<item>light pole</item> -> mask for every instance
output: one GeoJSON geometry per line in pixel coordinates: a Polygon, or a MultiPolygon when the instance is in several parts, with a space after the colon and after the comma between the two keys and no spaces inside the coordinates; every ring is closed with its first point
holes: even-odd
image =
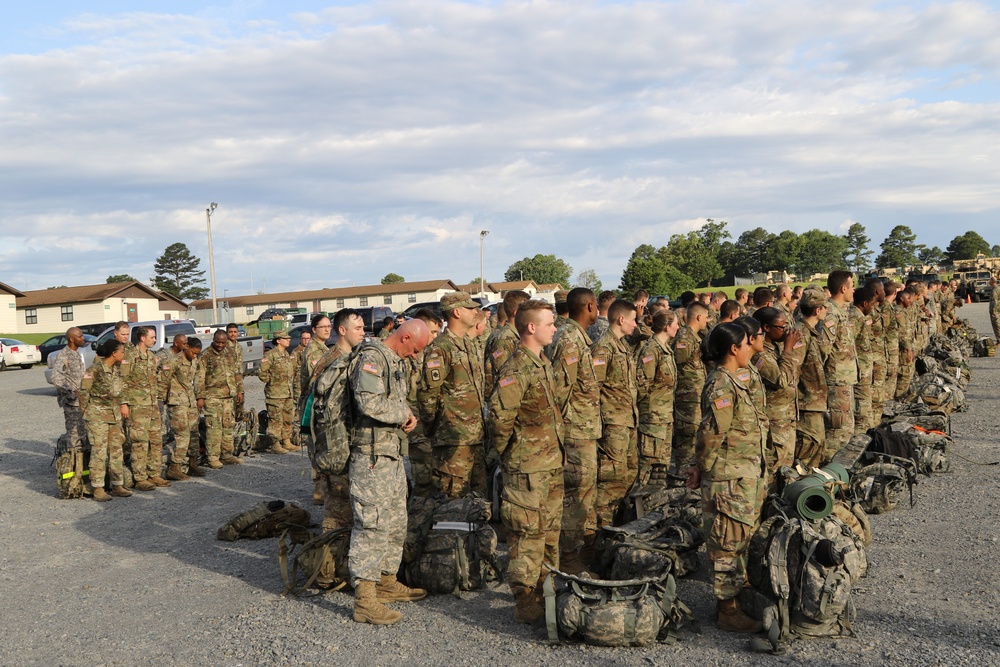
{"type": "Polygon", "coordinates": [[[481,262],[480,273],[480,297],[484,296],[484,239],[489,234],[489,230],[482,230],[480,233],[480,258],[481,262]]]}
{"type": "Polygon", "coordinates": [[[211,227],[211,217],[218,205],[213,201],[206,210],[208,238],[209,261],[210,267],[210,276],[213,310],[213,318],[215,324],[219,321],[219,317],[217,300],[213,249],[211,227]]]}

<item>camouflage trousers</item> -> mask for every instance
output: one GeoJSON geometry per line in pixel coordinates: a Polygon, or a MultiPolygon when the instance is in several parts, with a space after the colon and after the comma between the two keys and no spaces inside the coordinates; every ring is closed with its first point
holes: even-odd
{"type": "Polygon", "coordinates": [[[564,497],[564,475],[561,469],[531,473],[513,473],[503,472],[503,483],[501,519],[508,531],[507,542],[509,553],[508,582],[512,590],[519,586],[533,588],[547,571],[542,567],[545,562],[555,568],[559,567],[559,547],[564,497]]]}
{"type": "Polygon", "coordinates": [[[83,436],[87,432],[85,423],[83,413],[79,405],[64,405],[63,407],[67,438],[70,447],[76,449],[81,449],[83,445],[83,436]]]}
{"type": "Polygon", "coordinates": [[[907,393],[914,375],[915,369],[914,363],[905,361],[905,355],[900,353],[899,371],[897,377],[894,398],[898,400],[902,399],[907,393]]]}
{"type": "Polygon", "coordinates": [[[895,400],[896,387],[898,383],[899,363],[899,355],[897,350],[894,354],[890,353],[886,366],[886,372],[883,390],[883,407],[885,401],[895,400]]]}
{"type": "Polygon", "coordinates": [[[338,528],[352,526],[354,522],[350,493],[350,481],[347,474],[341,475],[321,475],[324,494],[324,516],[322,525],[323,531],[332,530],[338,528]]]}
{"type": "Polygon", "coordinates": [[[671,459],[673,430],[673,423],[666,425],[666,435],[662,438],[658,438],[640,431],[637,436],[638,461],[637,484],[641,486],[648,482],[653,465],[661,465],[669,467],[671,459]]]}
{"type": "Polygon", "coordinates": [[[180,405],[169,405],[168,410],[174,436],[174,447],[171,457],[171,463],[182,465],[188,463],[188,456],[199,457],[198,410],[196,406],[180,405]],[[192,440],[195,444],[195,448],[191,449],[192,440]]]}
{"type": "Polygon", "coordinates": [[[590,439],[567,439],[564,441],[565,461],[563,470],[564,492],[560,541],[561,553],[577,552],[593,544],[597,523],[596,512],[597,490],[597,441],[590,439]]]}
{"type": "Polygon", "coordinates": [[[706,537],[706,552],[712,573],[713,594],[719,600],[733,599],[746,585],[746,570],[747,552],[751,538],[758,525],[765,494],[766,485],[761,478],[742,478],[722,481],[702,480],[702,497],[703,531],[706,537]]]}
{"type": "Polygon", "coordinates": [[[995,310],[990,312],[990,319],[991,325],[994,335],[995,340],[1000,344],[1000,311],[995,310]]]}
{"type": "Polygon", "coordinates": [[[292,398],[272,398],[265,400],[265,405],[268,415],[268,423],[267,432],[275,442],[291,441],[292,436],[295,415],[295,405],[292,398]]]}
{"type": "Polygon", "coordinates": [[[129,427],[128,432],[131,445],[130,465],[134,480],[139,482],[151,477],[158,477],[162,471],[162,456],[163,452],[160,413],[158,405],[138,405],[129,407],[129,427]]]}
{"type": "Polygon", "coordinates": [[[461,498],[472,492],[486,493],[487,489],[484,445],[480,442],[472,445],[461,445],[457,446],[436,444],[433,448],[433,452],[435,468],[432,474],[435,489],[449,498],[461,498]]]}
{"type": "Polygon", "coordinates": [[[399,569],[407,525],[407,484],[401,458],[374,455],[364,450],[352,448],[349,464],[350,494],[354,521],[348,558],[352,586],[356,588],[358,581],[379,581],[382,574],[396,574],[399,569]]]}
{"type": "Polygon", "coordinates": [[[772,477],[780,467],[793,465],[796,457],[796,421],[785,419],[770,419],[769,424],[767,470],[772,477]]]}
{"type": "Polygon", "coordinates": [[[90,481],[93,488],[104,488],[108,476],[112,486],[121,486],[123,482],[123,447],[125,439],[120,423],[94,419],[86,421],[86,428],[91,447],[89,464],[90,472],[90,481]]]}
{"type": "Polygon", "coordinates": [[[413,487],[413,495],[421,497],[430,497],[437,489],[435,482],[434,471],[436,467],[431,440],[422,434],[417,435],[416,430],[409,434],[409,456],[413,487]]]}
{"type": "Polygon", "coordinates": [[[877,363],[873,365],[871,420],[872,426],[878,426],[881,422],[885,400],[886,364],[877,363]]]}
{"type": "Polygon", "coordinates": [[[233,433],[235,425],[234,402],[232,398],[227,397],[223,398],[206,398],[203,409],[206,423],[206,448],[209,461],[218,461],[221,457],[232,456],[234,449],[233,433]]]}
{"type": "Polygon", "coordinates": [[[830,460],[842,448],[846,445],[854,433],[854,385],[831,385],[828,389],[828,403],[826,429],[825,460],[830,460]]]}
{"type": "Polygon", "coordinates": [[[872,426],[873,386],[873,369],[868,367],[867,372],[859,374],[859,380],[854,389],[854,404],[853,408],[854,416],[854,434],[867,432],[872,426]]]}
{"type": "Polygon", "coordinates": [[[826,437],[825,424],[826,419],[823,412],[815,411],[801,411],[796,426],[796,435],[795,458],[801,461],[806,467],[819,467],[825,460],[825,441],[826,437]]]}
{"type": "Polygon", "coordinates": [[[597,444],[597,481],[596,506],[597,528],[613,525],[615,515],[628,490],[635,480],[638,470],[638,459],[636,429],[631,427],[609,424],[604,424],[603,433],[597,444]]]}
{"type": "Polygon", "coordinates": [[[701,411],[700,404],[690,403],[675,403],[672,454],[671,469],[675,472],[684,473],[694,460],[698,429],[701,419],[701,411]]]}

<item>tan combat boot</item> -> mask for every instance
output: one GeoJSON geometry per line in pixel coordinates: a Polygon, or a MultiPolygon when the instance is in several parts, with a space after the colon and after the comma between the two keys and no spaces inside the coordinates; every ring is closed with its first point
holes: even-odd
{"type": "Polygon", "coordinates": [[[395,575],[382,574],[381,580],[376,586],[376,592],[377,598],[381,601],[415,601],[423,599],[427,596],[426,590],[418,588],[410,588],[399,582],[395,575]]]}
{"type": "Polygon", "coordinates": [[[722,630],[731,632],[744,633],[755,633],[763,630],[763,624],[747,616],[740,608],[735,598],[727,600],[719,600],[717,604],[717,627],[722,630]]]}
{"type": "Polygon", "coordinates": [[[133,494],[133,492],[122,485],[113,485],[111,490],[110,495],[114,497],[131,497],[133,494]]]}
{"type": "Polygon", "coordinates": [[[515,622],[519,623],[534,624],[539,623],[544,617],[544,609],[535,598],[534,591],[532,587],[518,586],[511,586],[515,598],[514,617],[515,622]]]}
{"type": "Polygon", "coordinates": [[[134,488],[140,491],[151,491],[156,489],[157,485],[150,481],[144,479],[135,483],[134,488]]]}
{"type": "Polygon", "coordinates": [[[212,459],[210,458],[207,464],[209,468],[214,469],[220,469],[224,466],[218,458],[212,459]]]}
{"type": "Polygon", "coordinates": [[[268,451],[275,454],[287,454],[288,450],[283,447],[281,443],[277,441],[273,441],[273,444],[269,447],[268,451]]]}
{"type": "Polygon", "coordinates": [[[97,487],[93,489],[93,500],[100,502],[104,502],[111,501],[112,497],[105,491],[103,487],[97,487]]]}
{"type": "Polygon", "coordinates": [[[402,619],[401,613],[387,607],[377,599],[375,582],[358,580],[356,584],[355,591],[355,604],[353,617],[356,622],[363,623],[370,623],[378,625],[391,625],[402,619]]]}
{"type": "Polygon", "coordinates": [[[179,463],[171,463],[166,474],[167,479],[177,481],[183,481],[191,478],[186,474],[184,472],[179,463]]]}
{"type": "Polygon", "coordinates": [[[242,464],[243,460],[235,456],[230,453],[221,457],[220,462],[225,465],[235,465],[242,464]]]}
{"type": "Polygon", "coordinates": [[[313,505],[324,505],[325,501],[325,481],[322,476],[318,476],[315,481],[314,490],[312,496],[313,505]]]}
{"type": "Polygon", "coordinates": [[[170,487],[172,483],[163,478],[158,475],[148,477],[148,480],[154,484],[159,487],[170,487]]]}
{"type": "Polygon", "coordinates": [[[286,439],[281,441],[281,446],[286,450],[290,452],[300,451],[302,449],[300,445],[295,444],[290,440],[286,439]]]}
{"type": "Polygon", "coordinates": [[[576,575],[586,572],[587,567],[581,559],[578,549],[561,553],[559,560],[559,569],[567,574],[576,575]]]}
{"type": "Polygon", "coordinates": [[[206,475],[205,471],[198,464],[198,457],[189,457],[188,461],[189,461],[187,474],[192,477],[205,477],[206,475]]]}

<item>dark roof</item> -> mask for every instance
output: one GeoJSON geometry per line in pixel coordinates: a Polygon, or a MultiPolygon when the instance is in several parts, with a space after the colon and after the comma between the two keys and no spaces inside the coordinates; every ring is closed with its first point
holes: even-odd
{"type": "Polygon", "coordinates": [[[26,292],[15,300],[18,308],[52,305],[80,303],[100,301],[118,295],[129,297],[134,297],[143,292],[160,301],[166,300],[166,296],[155,290],[137,281],[127,282],[36,290],[26,292]]]}
{"type": "Polygon", "coordinates": [[[16,297],[21,297],[25,296],[25,294],[8,285],[4,283],[0,282],[0,291],[3,291],[15,296],[16,297]]]}
{"type": "MultiPolygon", "coordinates": [[[[227,301],[231,309],[237,307],[263,305],[273,303],[298,302],[367,296],[374,296],[415,292],[431,292],[443,289],[454,291],[459,291],[457,286],[450,280],[432,280],[434,281],[411,282],[377,285],[347,287],[242,296],[230,296],[223,299],[217,297],[217,301],[227,301]]],[[[190,306],[199,309],[210,309],[212,302],[211,298],[191,302],[190,306]]]]}

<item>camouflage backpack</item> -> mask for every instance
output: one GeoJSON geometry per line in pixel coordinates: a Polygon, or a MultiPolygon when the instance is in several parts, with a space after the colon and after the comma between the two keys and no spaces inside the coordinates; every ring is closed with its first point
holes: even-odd
{"type": "Polygon", "coordinates": [[[575,640],[598,646],[646,646],[658,640],[670,643],[676,640],[676,631],[685,624],[694,623],[694,617],[689,608],[677,598],[675,579],[669,572],[662,576],[627,580],[590,579],[553,570],[546,578],[543,586],[545,598],[545,615],[548,637],[550,641],[575,640]]]}
{"type": "Polygon", "coordinates": [[[343,527],[321,533],[316,536],[309,532],[291,528],[282,533],[279,539],[279,566],[285,586],[283,594],[301,595],[307,588],[314,587],[324,590],[340,590],[348,586],[350,582],[348,559],[352,527],[343,527]],[[301,546],[296,553],[296,546],[301,546]]]}
{"type": "Polygon", "coordinates": [[[972,356],[979,357],[996,357],[996,344],[992,338],[986,336],[978,339],[973,345],[972,356]]]}
{"type": "Polygon", "coordinates": [[[63,434],[58,439],[53,459],[50,465],[54,464],[57,475],[57,482],[60,498],[64,499],[79,498],[93,493],[90,483],[89,458],[89,445],[84,434],[83,448],[79,449],[70,448],[67,434],[63,434]]]}
{"type": "Polygon", "coordinates": [[[242,457],[250,454],[257,442],[258,438],[258,414],[252,410],[245,409],[237,412],[235,425],[233,430],[234,446],[233,456],[242,457]]]}
{"type": "Polygon", "coordinates": [[[408,585],[425,589],[431,594],[456,593],[481,588],[487,581],[499,580],[504,570],[497,551],[497,534],[489,524],[491,515],[489,502],[477,493],[463,498],[448,501],[441,498],[411,498],[407,536],[404,543],[402,572],[408,585]]]}
{"type": "Polygon", "coordinates": [[[279,500],[266,501],[234,516],[217,530],[217,539],[223,541],[235,541],[241,538],[256,539],[276,536],[292,525],[303,529],[311,524],[311,514],[296,504],[279,500]]]}
{"type": "Polygon", "coordinates": [[[623,526],[603,526],[594,540],[594,549],[598,573],[611,580],[654,578],[670,573],[677,577],[683,577],[699,568],[698,549],[704,542],[701,526],[701,508],[665,505],[623,526]]]}

